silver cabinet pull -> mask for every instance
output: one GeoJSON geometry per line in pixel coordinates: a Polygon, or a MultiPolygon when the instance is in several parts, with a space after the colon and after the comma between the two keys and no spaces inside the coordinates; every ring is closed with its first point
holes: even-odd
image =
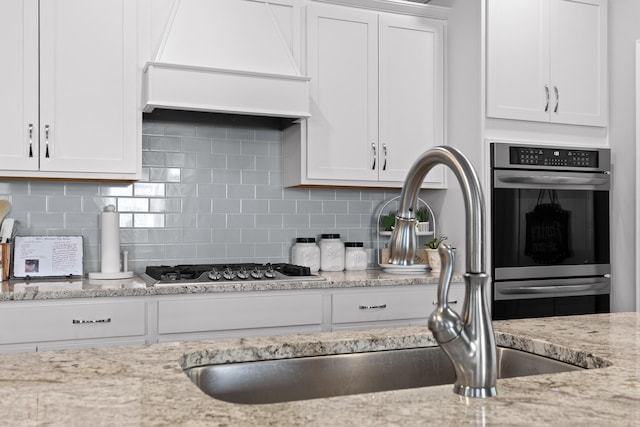
{"type": "Polygon", "coordinates": [[[558,112],[559,104],[559,92],[557,86],[554,86],[554,90],[556,99],[556,104],[554,109],[554,113],[556,113],[558,112]]]}
{"type": "Polygon", "coordinates": [[[103,319],[95,319],[85,320],[73,319],[72,322],[74,324],[83,324],[102,323],[111,323],[111,318],[107,318],[103,319]]]}
{"type": "MultiPolygon", "coordinates": [[[[450,304],[458,304],[458,300],[451,300],[446,303],[450,304]]],[[[438,305],[438,304],[437,300],[433,301],[432,300],[432,305],[438,305]]]]}
{"type": "Polygon", "coordinates": [[[375,170],[376,167],[377,151],[375,143],[372,143],[373,155],[373,159],[372,170],[375,170]]]}
{"type": "Polygon", "coordinates": [[[29,157],[32,158],[33,156],[33,148],[32,150],[33,144],[33,125],[31,122],[28,126],[29,147],[29,157]]]}
{"type": "Polygon", "coordinates": [[[45,157],[48,158],[50,157],[49,152],[49,135],[50,127],[49,125],[45,125],[45,157]]]}
{"type": "Polygon", "coordinates": [[[386,170],[387,162],[387,148],[386,144],[383,144],[383,148],[384,160],[382,171],[386,170]]]}
{"type": "Polygon", "coordinates": [[[381,309],[385,309],[387,306],[387,304],[383,304],[379,305],[359,305],[359,309],[362,310],[381,309]]]}
{"type": "Polygon", "coordinates": [[[545,84],[544,88],[545,90],[546,100],[546,104],[544,110],[546,112],[548,112],[549,104],[550,101],[549,86],[545,84]]]}

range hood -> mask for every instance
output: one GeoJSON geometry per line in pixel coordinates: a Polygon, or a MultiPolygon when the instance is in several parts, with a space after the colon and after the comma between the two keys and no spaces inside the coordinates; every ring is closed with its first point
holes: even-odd
{"type": "MultiPolygon", "coordinates": [[[[169,14],[165,29],[154,59],[146,64],[143,71],[143,112],[152,112],[155,108],[202,111],[299,119],[309,117],[309,77],[302,76],[281,29],[283,12],[288,4],[268,3],[252,0],[175,0],[169,14]]],[[[298,19],[292,10],[283,13],[289,13],[291,19],[298,19]]]]}

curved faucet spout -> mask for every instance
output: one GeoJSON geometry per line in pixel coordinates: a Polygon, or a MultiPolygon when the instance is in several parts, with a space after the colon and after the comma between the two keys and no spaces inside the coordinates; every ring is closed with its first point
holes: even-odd
{"type": "Polygon", "coordinates": [[[400,195],[400,206],[393,233],[391,238],[389,263],[401,265],[413,264],[415,256],[417,243],[415,231],[415,212],[420,188],[428,172],[436,165],[443,164],[449,167],[454,173],[462,188],[465,206],[466,218],[466,266],[467,272],[476,273],[484,273],[484,246],[484,202],[478,177],[473,167],[467,158],[457,149],[447,146],[437,146],[423,153],[413,164],[408,173],[400,195]]]}
{"type": "Polygon", "coordinates": [[[438,343],[453,362],[456,373],[454,392],[467,397],[491,397],[496,395],[497,361],[495,339],[488,304],[487,276],[484,272],[484,201],[478,177],[472,165],[459,150],[447,146],[438,146],[423,153],[410,168],[400,196],[400,206],[390,244],[390,264],[406,265],[413,263],[417,244],[415,228],[415,213],[420,187],[427,173],[437,164],[444,164],[453,170],[462,189],[466,215],[466,252],[465,297],[462,317],[447,305],[449,284],[452,275],[454,254],[452,248],[442,244],[439,251],[443,267],[438,286],[438,306],[429,319],[429,327],[438,343]]]}

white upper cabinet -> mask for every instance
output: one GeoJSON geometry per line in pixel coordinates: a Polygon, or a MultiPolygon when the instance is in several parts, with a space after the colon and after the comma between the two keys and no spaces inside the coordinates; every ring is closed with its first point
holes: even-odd
{"type": "Polygon", "coordinates": [[[606,126],[608,118],[607,97],[607,0],[487,0],[486,28],[487,42],[487,117],[594,126],[606,126]]]}
{"type": "MultiPolygon", "coordinates": [[[[288,186],[309,186],[318,185],[368,187],[401,187],[412,162],[425,150],[443,143],[444,115],[444,20],[388,13],[356,8],[312,3],[307,6],[306,23],[306,71],[311,80],[311,116],[304,124],[285,130],[284,182],[288,186]]],[[[426,178],[424,187],[439,188],[444,187],[444,169],[436,168],[426,178]]]]}
{"type": "Polygon", "coordinates": [[[0,176],[40,178],[117,179],[139,179],[141,163],[141,113],[138,108],[137,47],[137,1],[77,0],[11,0],[0,5],[3,36],[0,40],[0,51],[11,67],[0,69],[0,84],[9,96],[0,102],[0,123],[4,129],[0,151],[0,176]]]}

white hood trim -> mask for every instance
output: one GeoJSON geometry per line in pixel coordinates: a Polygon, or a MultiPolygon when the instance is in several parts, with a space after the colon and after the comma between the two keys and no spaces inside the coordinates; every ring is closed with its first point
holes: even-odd
{"type": "MultiPolygon", "coordinates": [[[[163,39],[154,61],[148,62],[144,68],[144,100],[143,111],[150,112],[155,108],[164,108],[292,118],[309,118],[309,78],[301,75],[274,13],[274,8],[281,12],[290,4],[291,14],[299,11],[292,2],[286,0],[269,3],[251,0],[175,0],[163,39]]],[[[292,14],[292,19],[300,18],[292,14]]]]}

